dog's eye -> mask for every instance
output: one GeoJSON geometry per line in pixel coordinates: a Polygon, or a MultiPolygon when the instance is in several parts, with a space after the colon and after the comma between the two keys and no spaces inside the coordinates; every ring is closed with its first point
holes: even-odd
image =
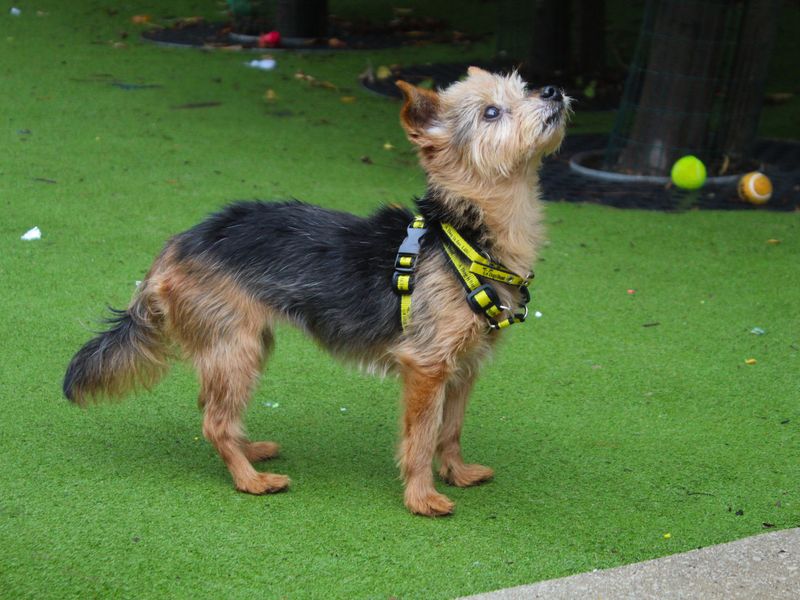
{"type": "Polygon", "coordinates": [[[489,120],[493,120],[498,118],[501,113],[500,109],[494,106],[488,106],[484,111],[483,115],[484,119],[489,120]]]}

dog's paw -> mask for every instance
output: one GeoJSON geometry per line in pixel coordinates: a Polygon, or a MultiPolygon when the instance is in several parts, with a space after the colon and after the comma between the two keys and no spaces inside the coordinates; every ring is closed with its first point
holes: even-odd
{"type": "Polygon", "coordinates": [[[244,448],[245,454],[249,462],[258,462],[276,457],[279,453],[279,446],[277,443],[269,441],[265,441],[261,442],[257,442],[247,443],[244,448]]]}
{"type": "Polygon", "coordinates": [[[477,464],[463,465],[456,466],[442,467],[439,473],[443,480],[452,485],[459,487],[467,487],[480,484],[489,480],[494,476],[494,472],[491,468],[477,464]]]}
{"type": "Polygon", "coordinates": [[[287,476],[269,473],[256,473],[256,475],[246,480],[237,482],[236,489],[243,492],[259,495],[264,494],[280,492],[288,488],[290,480],[287,476]]]}
{"type": "Polygon", "coordinates": [[[423,495],[418,495],[406,493],[405,502],[406,507],[414,514],[433,517],[452,514],[455,505],[448,497],[434,491],[423,495]]]}

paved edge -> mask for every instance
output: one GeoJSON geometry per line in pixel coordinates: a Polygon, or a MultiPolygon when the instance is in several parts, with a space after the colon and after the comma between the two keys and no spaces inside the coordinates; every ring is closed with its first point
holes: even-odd
{"type": "Polygon", "coordinates": [[[758,535],[740,540],[625,566],[575,575],[467,597],[471,600],[588,599],[625,599],[648,600],[683,599],[724,600],[798,600],[800,596],[800,528],[758,535]]]}

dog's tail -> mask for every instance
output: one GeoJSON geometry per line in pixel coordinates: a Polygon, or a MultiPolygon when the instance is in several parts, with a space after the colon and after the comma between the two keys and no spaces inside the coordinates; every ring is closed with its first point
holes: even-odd
{"type": "Polygon", "coordinates": [[[163,315],[157,307],[157,299],[147,288],[147,282],[143,282],[141,289],[126,310],[122,311],[112,309],[113,316],[106,321],[112,327],[90,340],[75,355],[68,366],[63,383],[63,392],[67,399],[81,405],[92,399],[104,397],[120,397],[138,385],[148,387],[156,383],[168,370],[168,344],[163,332],[163,315]]]}

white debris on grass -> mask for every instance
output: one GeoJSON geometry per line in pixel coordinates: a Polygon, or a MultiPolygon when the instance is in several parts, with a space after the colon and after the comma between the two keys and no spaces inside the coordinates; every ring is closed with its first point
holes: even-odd
{"type": "Polygon", "coordinates": [[[20,16],[22,12],[20,8],[16,7],[11,7],[9,10],[9,14],[13,16],[20,16]]]}
{"type": "Polygon", "coordinates": [[[268,408],[272,408],[274,409],[279,407],[280,405],[279,403],[275,402],[264,402],[263,405],[264,406],[268,408]]]}
{"type": "Polygon", "coordinates": [[[755,327],[750,330],[751,335],[752,334],[757,335],[763,335],[767,332],[765,330],[759,327],[755,327]]]}
{"type": "Polygon", "coordinates": [[[37,225],[23,234],[20,239],[26,241],[37,240],[41,239],[42,235],[40,230],[37,225]]]}
{"type": "Polygon", "coordinates": [[[273,70],[277,64],[275,60],[271,58],[264,58],[260,59],[254,59],[244,64],[251,67],[263,70],[273,70]]]}
{"type": "Polygon", "coordinates": [[[534,316],[536,318],[540,318],[544,315],[539,311],[535,311],[534,316]]]}

